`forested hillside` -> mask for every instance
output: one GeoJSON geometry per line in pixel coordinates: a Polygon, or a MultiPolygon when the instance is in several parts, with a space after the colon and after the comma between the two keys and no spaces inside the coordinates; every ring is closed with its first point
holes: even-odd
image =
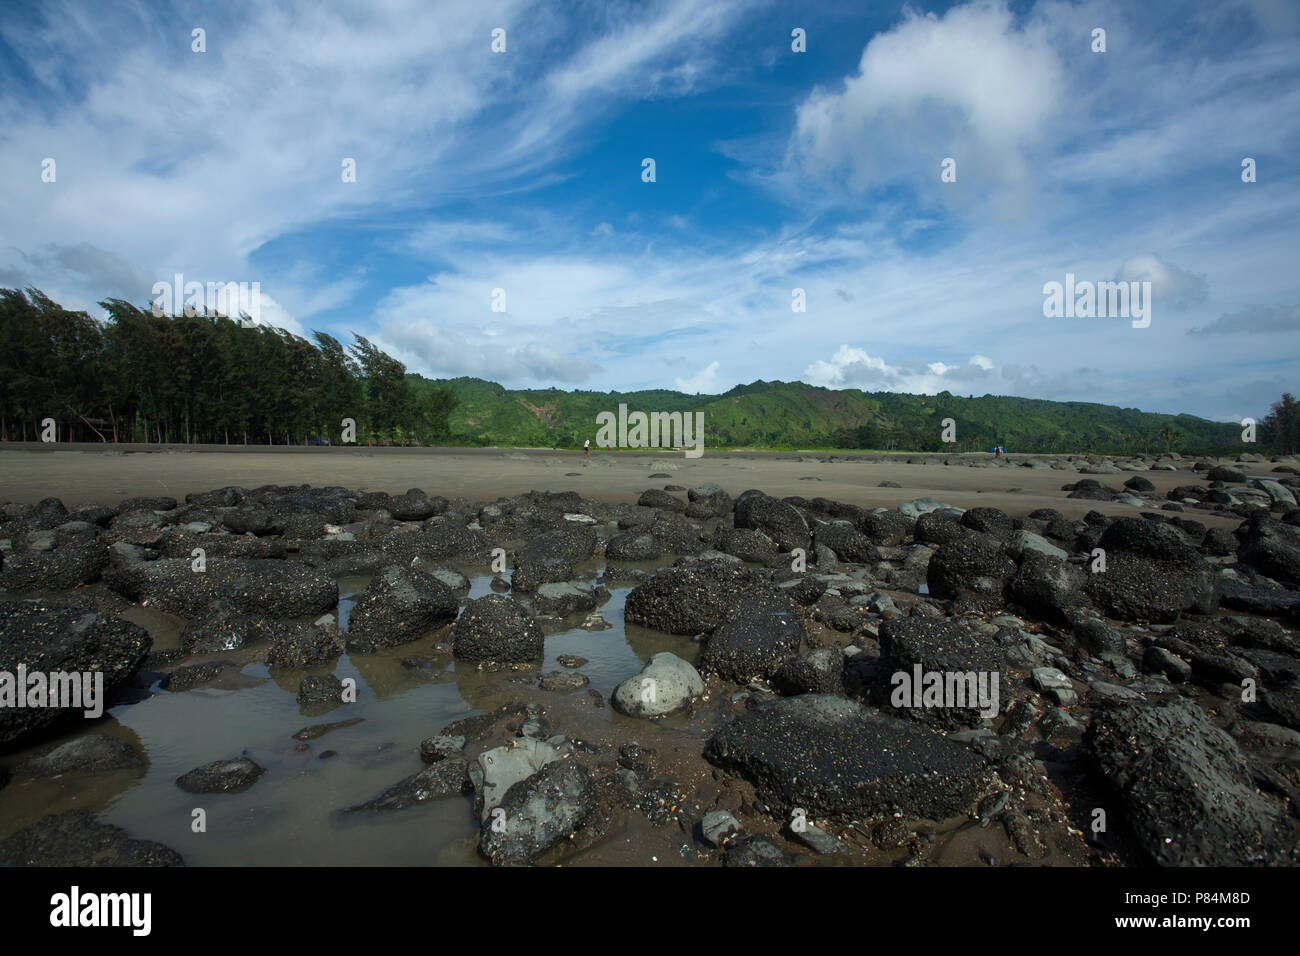
{"type": "MultiPolygon", "coordinates": [[[[578,448],[596,433],[596,416],[625,404],[631,412],[703,412],[705,448],[824,448],[909,451],[984,450],[999,444],[1016,453],[1125,453],[1172,450],[1193,454],[1240,453],[1242,425],[1079,402],[1058,402],[1002,396],[911,395],[760,381],[714,396],[663,390],[616,392],[510,389],[476,378],[425,380],[355,332],[350,346],[320,331],[309,340],[270,326],[243,324],[218,315],[158,316],[118,299],[103,300],[106,321],[63,308],[36,290],[0,289],[0,440],[39,441],[42,420],[55,419],[59,440],[277,444],[340,440],[343,420],[354,419],[358,443],[578,448]],[[955,422],[956,443],[942,442],[945,418],[955,422]]],[[[1300,407],[1288,393],[1259,426],[1257,451],[1300,451],[1300,407]]]]}

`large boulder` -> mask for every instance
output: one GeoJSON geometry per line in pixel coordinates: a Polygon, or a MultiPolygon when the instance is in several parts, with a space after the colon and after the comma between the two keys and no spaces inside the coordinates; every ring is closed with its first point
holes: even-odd
{"type": "Polygon", "coordinates": [[[788,552],[797,547],[807,550],[810,544],[807,524],[796,508],[776,498],[760,493],[746,494],[736,501],[734,511],[734,527],[739,528],[752,528],[763,531],[774,540],[782,551],[788,552]]]}
{"type": "Polygon", "coordinates": [[[988,768],[982,759],[960,745],[915,724],[883,714],[842,697],[808,694],[764,703],[731,721],[709,739],[703,755],[717,766],[738,772],[755,785],[758,798],[785,816],[797,806],[809,815],[880,815],[900,811],[906,816],[941,820],[969,806],[988,779],[988,768]]]}
{"type": "Polygon", "coordinates": [[[712,632],[725,620],[737,594],[759,592],[775,595],[777,591],[755,570],[719,562],[702,562],[693,565],[661,569],[648,581],[632,590],[626,597],[625,618],[628,622],[673,634],[691,635],[712,632]]]}
{"type": "Polygon", "coordinates": [[[0,843],[0,865],[54,867],[125,867],[184,866],[184,861],[180,854],[160,843],[131,838],[127,832],[116,826],[100,823],[84,811],[73,810],[58,814],[48,814],[36,822],[18,830],[0,843]]]}
{"type": "Polygon", "coordinates": [[[1090,602],[1084,590],[1087,580],[1086,573],[1062,558],[1026,550],[1014,575],[1006,584],[1005,595],[1007,599],[1040,619],[1059,625],[1069,624],[1072,610],[1089,606],[1090,602]]]}
{"type": "Polygon", "coordinates": [[[0,677],[0,751],[30,743],[66,724],[83,718],[95,684],[102,679],[102,697],[94,701],[96,707],[106,708],[121,687],[133,677],[152,648],[152,640],[144,629],[124,620],[91,611],[54,608],[39,602],[5,602],[0,602],[0,673],[9,677],[0,677]],[[44,675],[43,706],[16,706],[18,694],[26,693],[25,701],[32,702],[35,688],[30,677],[36,674],[44,675]],[[60,675],[80,675],[76,681],[81,684],[91,672],[90,688],[82,687],[79,698],[63,707],[62,696],[76,690],[60,675]],[[48,682],[57,675],[60,706],[50,706],[49,692],[57,689],[48,682]],[[27,687],[18,687],[18,669],[21,665],[28,676],[27,687]]]}
{"type": "Polygon", "coordinates": [[[455,591],[433,575],[411,568],[390,565],[373,578],[351,612],[348,624],[349,633],[366,639],[376,646],[395,646],[418,639],[434,629],[455,621],[459,608],[459,601],[455,591]]]}
{"type": "Polygon", "coordinates": [[[655,654],[640,672],[620,683],[614,690],[611,701],[614,708],[627,715],[637,717],[656,717],[673,713],[686,707],[705,692],[703,680],[693,666],[670,652],[660,652],[655,654]]]}
{"type": "Polygon", "coordinates": [[[1154,863],[1166,866],[1234,866],[1288,863],[1290,840],[1283,835],[1289,829],[1279,808],[1256,790],[1248,762],[1230,736],[1212,723],[1204,710],[1195,701],[1182,699],[1153,703],[1142,701],[1124,702],[1096,711],[1084,739],[1084,750],[1122,808],[1121,818],[1154,863]]]}
{"type": "Polygon", "coordinates": [[[1179,531],[1170,526],[1142,518],[1128,517],[1110,523],[1096,544],[1105,554],[1105,569],[1088,574],[1085,590],[1099,609],[1106,615],[1120,620],[1171,624],[1184,612],[1209,613],[1217,608],[1218,594],[1212,568],[1179,531]]]}
{"type": "Polygon", "coordinates": [[[947,729],[978,725],[982,717],[994,718],[1001,706],[1001,694],[1011,688],[1002,685],[1003,653],[992,637],[970,627],[942,618],[909,617],[885,620],[879,628],[880,660],[872,690],[872,701],[885,712],[947,729]],[[924,696],[925,674],[942,674],[943,685],[963,694],[966,700],[946,699],[935,701],[924,696]],[[980,690],[991,692],[989,699],[983,702],[978,699],[980,690]],[[957,679],[955,675],[974,675],[974,683],[957,679]],[[902,706],[894,706],[895,694],[901,691],[902,706]],[[918,667],[922,683],[917,686],[918,667]],[[985,706],[993,713],[980,713],[985,706]]]}
{"type": "Polygon", "coordinates": [[[971,532],[940,545],[929,562],[926,576],[930,594],[940,598],[955,598],[966,593],[972,593],[985,598],[1001,598],[1005,582],[1015,573],[1016,565],[1001,549],[999,542],[991,536],[977,532],[971,532]]]}
{"type": "Polygon", "coordinates": [[[787,658],[797,653],[804,638],[804,624],[799,606],[786,595],[779,596],[743,594],[732,603],[723,621],[710,636],[700,657],[700,669],[715,673],[725,679],[738,683],[770,677],[787,658]]]}
{"type": "Polygon", "coordinates": [[[469,601],[451,633],[454,658],[468,661],[525,662],[543,659],[544,634],[532,616],[513,600],[501,595],[493,594],[469,601]]]}
{"type": "Polygon", "coordinates": [[[524,865],[535,861],[547,851],[569,840],[587,824],[595,809],[595,795],[590,773],[586,767],[571,760],[551,762],[534,774],[509,788],[500,804],[481,825],[479,849],[487,859],[498,865],[524,865]]]}
{"type": "Polygon", "coordinates": [[[152,604],[161,609],[188,619],[202,616],[213,603],[223,599],[235,610],[277,618],[300,617],[331,610],[338,604],[338,588],[334,579],[302,563],[279,560],[246,560],[227,558],[210,558],[204,571],[194,571],[190,558],[160,560],[111,569],[104,574],[105,582],[114,590],[133,601],[152,604]]]}
{"type": "Polygon", "coordinates": [[[0,573],[0,590],[16,592],[59,590],[70,589],[96,581],[111,562],[108,547],[91,537],[80,537],[49,551],[12,551],[5,555],[0,573]]]}

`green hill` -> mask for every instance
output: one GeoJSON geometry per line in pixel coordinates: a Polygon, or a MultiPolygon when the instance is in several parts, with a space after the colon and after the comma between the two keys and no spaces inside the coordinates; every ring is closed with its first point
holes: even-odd
{"type": "Polygon", "coordinates": [[[433,381],[408,372],[408,379],[417,395],[440,385],[450,389],[459,400],[451,415],[447,444],[579,448],[586,437],[595,438],[597,414],[627,404],[629,411],[703,411],[706,447],[793,449],[800,448],[919,451],[982,450],[1001,444],[1013,452],[1118,454],[1170,450],[1196,454],[1233,453],[1241,451],[1241,425],[1213,422],[1188,415],[1172,416],[1085,402],[1058,402],[1002,396],[958,397],[946,392],[929,396],[825,388],[796,383],[754,381],[717,396],[690,395],[668,390],[621,392],[507,389],[495,383],[466,377],[433,381]],[[940,437],[946,417],[955,421],[957,442],[945,445],[940,437]]]}

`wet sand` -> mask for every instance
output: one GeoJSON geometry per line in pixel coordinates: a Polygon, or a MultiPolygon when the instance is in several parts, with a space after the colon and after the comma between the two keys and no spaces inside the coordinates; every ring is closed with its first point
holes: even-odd
{"type": "MultiPolygon", "coordinates": [[[[1121,503],[1067,499],[1060,486],[1088,476],[1117,489],[1130,474],[1082,476],[1072,464],[1067,470],[1018,467],[1025,459],[1066,462],[1065,456],[1010,456],[1010,464],[996,464],[989,454],[835,456],[820,452],[709,452],[699,459],[687,459],[680,453],[600,452],[587,461],[580,450],[344,448],[197,446],[182,450],[121,451],[128,446],[68,445],[55,448],[0,444],[0,501],[34,503],[53,495],[69,506],[87,503],[113,504],[132,495],[169,495],[183,501],[185,494],[234,485],[251,488],[266,484],[328,486],[399,493],[413,487],[441,496],[484,502],[533,490],[572,491],[601,500],[634,502],[643,490],[676,483],[687,488],[713,480],[734,496],[753,487],[775,496],[825,497],[866,507],[890,507],[926,495],[959,507],[994,506],[1015,515],[1050,506],[1074,520],[1093,510],[1120,516],[1135,514],[1137,509],[1121,503]],[[989,462],[991,467],[967,467],[965,461],[989,462]],[[901,488],[879,488],[881,481],[895,481],[901,488]]],[[[1156,486],[1158,498],[1177,485],[1204,483],[1188,458],[1179,471],[1140,472],[1156,486]]],[[[1235,527],[1240,519],[1196,511],[1195,518],[1211,526],[1235,527]]]]}

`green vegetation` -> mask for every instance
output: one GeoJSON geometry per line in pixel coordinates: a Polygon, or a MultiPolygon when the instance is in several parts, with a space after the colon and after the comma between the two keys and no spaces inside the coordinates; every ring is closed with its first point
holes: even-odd
{"type": "Polygon", "coordinates": [[[909,395],[758,381],[715,397],[664,390],[630,392],[512,390],[474,377],[432,381],[412,373],[359,334],[347,348],[328,334],[313,332],[314,343],[269,326],[248,327],[216,315],[156,317],[116,298],[102,302],[107,321],[64,309],[36,290],[0,289],[0,440],[37,440],[44,417],[59,422],[59,440],[286,444],[307,442],[317,435],[338,442],[343,418],[355,419],[358,442],[573,448],[596,435],[596,414],[627,404],[629,411],[704,412],[705,448],[981,451],[1000,444],[1014,453],[1129,453],[1171,450],[1189,454],[1238,454],[1245,447],[1263,452],[1300,452],[1300,404],[1287,393],[1260,424],[1257,446],[1242,446],[1241,426],[1082,402],[1058,402],[998,396],[909,395]],[[947,417],[956,422],[956,444],[939,440],[947,417]]]}
{"type": "Polygon", "coordinates": [[[446,388],[413,388],[403,366],[359,335],[349,349],[327,334],[314,332],[315,343],[269,326],[245,327],[223,316],[209,315],[159,317],[115,298],[99,303],[109,313],[106,322],[61,307],[36,290],[0,289],[0,439],[38,440],[45,417],[56,420],[59,440],[275,444],[303,444],[318,436],[338,442],[343,418],[355,419],[358,442],[427,443],[445,439],[454,396],[446,388]]]}
{"type": "MultiPolygon", "coordinates": [[[[796,383],[758,381],[717,396],[694,396],[662,390],[629,393],[549,390],[509,390],[481,379],[459,378],[434,382],[408,374],[416,390],[438,386],[449,388],[460,399],[450,422],[449,444],[580,448],[584,438],[596,436],[595,416],[625,403],[631,411],[703,411],[706,447],[926,451],[981,451],[999,444],[1016,453],[1083,453],[1120,454],[1172,450],[1190,454],[1241,453],[1241,425],[1217,423],[1187,415],[1170,416],[1092,403],[1050,401],[998,396],[960,398],[945,392],[932,396],[827,389],[796,383]],[[958,442],[944,445],[941,436],[945,417],[955,420],[958,442]]],[[[1257,447],[1268,451],[1264,437],[1257,447]]]]}

